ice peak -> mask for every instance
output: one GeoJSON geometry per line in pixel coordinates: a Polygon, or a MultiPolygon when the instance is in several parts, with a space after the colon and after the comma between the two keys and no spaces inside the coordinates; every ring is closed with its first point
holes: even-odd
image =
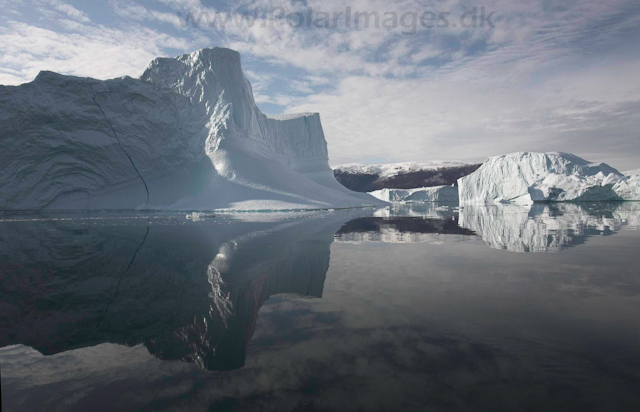
{"type": "Polygon", "coordinates": [[[172,64],[176,61],[184,62],[186,64],[193,67],[210,67],[211,63],[223,60],[226,65],[241,70],[241,58],[238,52],[227,48],[217,47],[211,48],[204,48],[192,52],[179,55],[175,57],[159,57],[151,61],[146,70],[148,70],[159,65],[172,64]]]}
{"type": "Polygon", "coordinates": [[[50,78],[59,78],[64,76],[64,75],[54,72],[46,70],[41,70],[35,78],[34,81],[45,81],[50,78]]]}
{"type": "Polygon", "coordinates": [[[58,73],[51,71],[45,70],[41,70],[35,78],[32,83],[37,84],[56,84],[62,82],[66,82],[70,80],[75,81],[79,79],[85,79],[90,80],[90,78],[84,78],[73,76],[69,76],[58,73]]]}
{"type": "Polygon", "coordinates": [[[238,128],[244,130],[251,128],[251,124],[258,110],[255,104],[251,87],[242,71],[240,55],[235,51],[224,48],[208,48],[170,58],[158,58],[152,61],[140,79],[172,90],[186,97],[207,116],[213,116],[216,108],[230,111],[231,117],[238,128]]]}
{"type": "Polygon", "coordinates": [[[177,57],[188,56],[195,61],[211,61],[215,59],[224,58],[237,62],[239,65],[241,60],[240,53],[234,50],[222,47],[213,47],[211,48],[203,48],[190,53],[188,53],[177,57]]]}

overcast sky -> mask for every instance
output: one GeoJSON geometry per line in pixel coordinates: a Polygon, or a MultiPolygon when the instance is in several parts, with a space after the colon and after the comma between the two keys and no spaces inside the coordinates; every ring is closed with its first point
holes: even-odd
{"type": "Polygon", "coordinates": [[[622,170],[640,168],[640,0],[457,1],[301,0],[216,1],[196,0],[114,0],[101,2],[50,0],[0,0],[0,84],[13,85],[31,81],[41,69],[104,79],[126,75],[137,77],[156,56],[172,56],[205,47],[226,46],[241,52],[245,73],[252,83],[257,103],[265,113],[311,111],[320,113],[329,147],[330,164],[445,160],[482,161],[485,157],[515,151],[569,151],[593,161],[603,161],[622,170]],[[361,13],[357,26],[354,14],[361,13]]]}

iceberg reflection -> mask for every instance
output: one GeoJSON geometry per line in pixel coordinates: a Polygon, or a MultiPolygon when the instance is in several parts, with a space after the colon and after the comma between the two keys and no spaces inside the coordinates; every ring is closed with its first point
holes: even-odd
{"type": "Polygon", "coordinates": [[[335,239],[340,242],[369,243],[440,243],[444,241],[464,241],[475,235],[473,231],[460,227],[458,221],[457,207],[435,203],[397,203],[375,211],[372,216],[361,217],[348,222],[336,232],[335,239]]]}
{"type": "Polygon", "coordinates": [[[120,216],[116,213],[86,216],[78,215],[50,218],[32,215],[21,219],[3,219],[0,235],[0,299],[2,310],[0,318],[0,347],[16,344],[24,344],[48,355],[107,342],[133,346],[143,343],[156,358],[191,362],[210,370],[238,369],[244,365],[246,345],[254,331],[260,306],[271,296],[282,293],[321,298],[330,258],[330,247],[335,232],[347,221],[366,212],[358,210],[338,213],[327,212],[230,217],[194,222],[181,215],[120,216]]]}
{"type": "Polygon", "coordinates": [[[640,203],[615,204],[536,204],[528,208],[511,205],[456,208],[427,204],[396,205],[378,210],[365,209],[275,214],[248,214],[195,221],[171,214],[146,215],[109,213],[50,217],[29,215],[18,218],[0,218],[0,347],[17,344],[27,345],[46,355],[107,343],[133,346],[143,344],[156,358],[191,362],[210,370],[231,370],[244,366],[246,346],[254,333],[260,308],[271,296],[283,294],[322,298],[329,263],[332,242],[439,243],[475,240],[479,236],[493,248],[519,252],[553,252],[585,242],[587,237],[613,234],[623,227],[640,228],[640,203]]]}
{"type": "Polygon", "coordinates": [[[554,252],[583,243],[589,236],[605,236],[615,233],[625,226],[636,229],[640,228],[640,204],[636,203],[553,203],[545,204],[537,203],[530,206],[504,205],[480,206],[467,206],[460,209],[459,225],[476,233],[489,245],[493,248],[519,252],[554,252]]]}

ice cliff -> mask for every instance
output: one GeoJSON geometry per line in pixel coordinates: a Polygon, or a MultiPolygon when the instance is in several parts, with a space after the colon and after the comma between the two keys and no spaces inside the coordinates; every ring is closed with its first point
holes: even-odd
{"type": "Polygon", "coordinates": [[[172,58],[158,58],[151,63],[139,80],[127,77],[103,81],[41,72],[33,82],[17,86],[0,86],[0,168],[0,209],[96,209],[255,210],[304,209],[366,206],[383,203],[369,195],[350,191],[336,181],[328,164],[327,148],[318,113],[269,117],[261,113],[254,101],[251,87],[241,69],[240,54],[229,49],[211,48],[172,58]]]}
{"type": "Polygon", "coordinates": [[[529,204],[536,202],[635,200],[639,200],[638,187],[639,179],[626,176],[604,163],[592,163],[572,154],[564,153],[544,153],[521,152],[488,158],[477,171],[458,180],[460,204],[481,204],[504,203],[529,204]]]}
{"type": "Polygon", "coordinates": [[[383,189],[371,192],[368,193],[379,199],[389,202],[441,202],[458,203],[458,188],[451,186],[435,186],[433,187],[426,187],[410,189],[383,189]]]}

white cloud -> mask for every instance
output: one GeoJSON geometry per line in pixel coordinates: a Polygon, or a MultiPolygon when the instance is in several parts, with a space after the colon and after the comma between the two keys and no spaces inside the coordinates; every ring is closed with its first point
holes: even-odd
{"type": "Polygon", "coordinates": [[[494,12],[494,29],[453,27],[460,15],[474,4],[456,1],[417,1],[391,2],[379,0],[243,1],[228,4],[228,8],[208,7],[198,0],[161,1],[143,6],[133,0],[111,0],[111,9],[119,19],[113,28],[88,23],[88,14],[58,0],[38,3],[69,17],[58,21],[59,29],[5,16],[6,29],[0,31],[0,83],[15,84],[32,79],[40,69],[104,78],[127,74],[136,76],[155,56],[188,52],[204,46],[224,46],[239,50],[253,71],[247,74],[252,82],[258,103],[276,104],[287,111],[308,110],[321,112],[333,163],[351,162],[481,158],[510,150],[565,150],[588,153],[595,161],[608,159],[616,166],[634,168],[638,162],[637,135],[632,126],[637,119],[632,109],[640,97],[637,75],[640,13],[632,0],[612,0],[604,3],[594,0],[569,3],[491,0],[483,4],[486,13],[494,12]],[[356,29],[341,23],[335,29],[295,28],[286,18],[268,22],[261,14],[253,25],[228,23],[223,29],[205,24],[215,18],[226,20],[226,12],[268,11],[270,7],[283,7],[286,11],[345,12],[348,5],[355,12],[401,13],[429,11],[450,13],[448,28],[418,29],[416,35],[401,35],[406,27],[356,29]],[[202,17],[200,27],[185,26],[177,13],[202,17]],[[604,148],[598,137],[605,133],[611,144],[604,148]]]}
{"type": "Polygon", "coordinates": [[[43,69],[68,74],[106,79],[126,75],[138,76],[154,58],[165,54],[165,49],[187,50],[197,46],[194,41],[167,35],[146,27],[129,26],[125,29],[115,29],[97,25],[88,25],[69,20],[62,20],[58,22],[64,30],[57,31],[15,21],[8,22],[8,29],[0,33],[0,84],[18,84],[30,81],[43,69]]]}
{"type": "Polygon", "coordinates": [[[481,161],[484,157],[513,151],[550,150],[570,151],[594,160],[607,161],[623,169],[633,167],[628,157],[640,157],[640,147],[634,139],[640,114],[627,109],[640,105],[640,79],[629,70],[624,78],[622,72],[616,78],[628,87],[625,91],[637,90],[632,96],[625,94],[628,99],[598,100],[598,95],[589,96],[579,93],[579,85],[591,82],[598,83],[612,75],[612,71],[605,71],[596,79],[590,69],[568,73],[574,82],[559,90],[554,83],[524,93],[514,93],[507,81],[501,87],[494,82],[486,85],[459,81],[453,73],[427,80],[385,79],[362,76],[345,78],[335,90],[310,96],[304,101],[288,108],[289,112],[310,111],[321,113],[329,148],[331,163],[372,162],[382,158],[391,161],[416,161],[434,159],[465,160],[481,161]]]}
{"type": "Polygon", "coordinates": [[[141,21],[147,20],[152,21],[154,20],[159,22],[168,23],[178,28],[184,29],[184,25],[183,22],[177,14],[148,9],[141,5],[132,1],[112,0],[109,3],[117,15],[123,18],[141,21]]]}
{"type": "Polygon", "coordinates": [[[42,4],[49,6],[55,10],[75,20],[82,22],[89,22],[90,20],[86,13],[65,2],[61,0],[37,0],[42,4]]]}

